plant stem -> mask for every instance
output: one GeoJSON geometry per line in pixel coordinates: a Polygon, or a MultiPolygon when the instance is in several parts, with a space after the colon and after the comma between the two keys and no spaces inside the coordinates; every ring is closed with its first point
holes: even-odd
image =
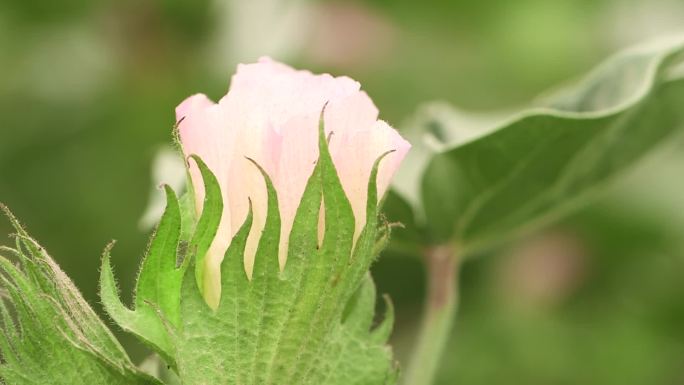
{"type": "Polygon", "coordinates": [[[458,298],[458,286],[456,281],[458,273],[459,261],[452,245],[441,245],[426,249],[424,253],[427,273],[427,298],[421,327],[415,346],[402,382],[407,385],[431,385],[433,381],[456,314],[458,298]]]}

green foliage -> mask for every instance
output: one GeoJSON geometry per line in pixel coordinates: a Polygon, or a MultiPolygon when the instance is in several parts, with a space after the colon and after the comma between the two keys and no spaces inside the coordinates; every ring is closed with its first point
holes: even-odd
{"type": "Polygon", "coordinates": [[[538,106],[520,112],[497,126],[488,122],[466,126],[463,119],[448,122],[438,116],[429,117],[408,128],[407,135],[415,146],[407,161],[410,165],[397,180],[396,192],[408,201],[417,214],[418,227],[423,233],[423,242],[454,242],[466,252],[485,247],[558,214],[577,204],[579,200],[633,164],[677,129],[683,121],[681,110],[684,81],[676,66],[683,50],[681,41],[640,46],[614,57],[573,88],[546,98],[538,106]]]}
{"type": "Polygon", "coordinates": [[[168,322],[175,326],[180,324],[180,287],[187,264],[177,265],[177,253],[181,228],[181,216],[179,202],[171,188],[165,186],[167,201],[167,207],[143,260],[137,283],[133,310],[126,307],[119,298],[113,273],[110,262],[111,245],[107,247],[104,253],[100,277],[101,283],[100,295],[105,310],[121,328],[136,335],[173,364],[171,343],[163,323],[168,322]]]}
{"type": "MultiPolygon", "coordinates": [[[[167,207],[153,236],[139,273],[135,295],[135,307],[133,311],[124,305],[119,297],[114,276],[110,262],[110,246],[104,251],[100,279],[100,292],[103,305],[108,314],[125,330],[134,334],[151,347],[173,366],[175,366],[174,348],[168,332],[168,328],[178,328],[181,323],[180,317],[181,287],[184,275],[193,256],[201,264],[214,236],[220,220],[223,206],[220,189],[215,177],[200,158],[192,157],[197,163],[205,182],[206,193],[203,212],[196,224],[183,220],[184,213],[195,208],[182,208],[175,194],[170,187],[166,186],[167,207]],[[189,227],[194,229],[189,243],[185,245],[182,234],[184,229],[189,227]],[[181,255],[182,250],[192,254],[188,256],[181,255]]],[[[196,268],[195,273],[197,285],[201,288],[204,282],[203,269],[196,268]]]]}
{"type": "Polygon", "coordinates": [[[3,206],[17,232],[15,248],[3,247],[1,251],[18,260],[17,266],[5,257],[0,257],[0,278],[4,295],[0,302],[0,316],[2,323],[0,342],[0,382],[13,385],[72,384],[110,385],[155,384],[159,382],[137,370],[112,334],[88,305],[69,279],[46,253],[44,249],[34,241],[3,206]]]}
{"type": "Polygon", "coordinates": [[[320,157],[306,187],[291,230],[287,262],[283,271],[279,270],[278,259],[280,224],[277,195],[267,174],[261,169],[268,191],[267,217],[257,249],[252,277],[247,278],[244,265],[244,248],[252,223],[251,212],[231,243],[221,267],[221,297],[215,310],[208,306],[202,288],[207,282],[197,266],[201,264],[218,226],[223,206],[217,181],[203,162],[195,157],[204,181],[206,194],[202,212],[189,245],[189,255],[178,268],[176,246],[180,232],[180,214],[175,196],[167,189],[168,205],[140,272],[135,311],[128,310],[120,303],[106,253],[104,257],[101,282],[103,302],[107,310],[118,323],[147,342],[169,362],[177,372],[183,384],[392,384],[396,378],[391,352],[385,344],[392,328],[393,312],[390,303],[386,302],[387,313],[380,324],[372,328],[376,304],[375,287],[367,271],[385,239],[388,230],[379,231],[376,183],[377,168],[382,157],[375,163],[369,184],[366,224],[358,239],[354,241],[355,222],[350,204],[344,193],[327,148],[327,143],[321,126],[319,145],[320,157]],[[194,264],[196,274],[184,274],[182,288],[176,284],[177,273],[194,264]],[[325,226],[323,238],[319,244],[319,223],[322,208],[325,226]],[[170,283],[161,283],[171,271],[170,283]],[[140,289],[150,287],[141,299],[140,289]]]}
{"type": "MultiPolygon", "coordinates": [[[[194,256],[196,283],[206,299],[207,297],[205,288],[204,269],[204,260],[220,223],[223,207],[220,188],[215,177],[201,159],[196,156],[191,156],[196,162],[200,170],[202,177],[205,182],[205,196],[202,213],[198,221],[189,245],[189,249],[194,256]]],[[[186,263],[191,259],[186,259],[186,263]]],[[[213,297],[210,301],[214,302],[213,297]]]]}

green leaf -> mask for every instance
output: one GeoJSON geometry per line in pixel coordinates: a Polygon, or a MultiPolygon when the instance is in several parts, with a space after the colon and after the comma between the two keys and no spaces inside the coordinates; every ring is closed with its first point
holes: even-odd
{"type": "Polygon", "coordinates": [[[375,292],[372,282],[367,276],[369,267],[374,258],[378,228],[375,179],[377,163],[369,185],[367,222],[358,240],[354,243],[354,219],[350,204],[345,195],[327,149],[327,144],[321,127],[319,144],[320,158],[306,186],[290,235],[287,262],[283,271],[279,270],[278,255],[280,228],[277,194],[267,174],[262,170],[268,193],[267,219],[257,248],[252,278],[246,276],[243,257],[247,236],[252,224],[251,212],[227,250],[221,273],[222,292],[218,308],[214,310],[207,306],[195,279],[188,274],[184,279],[181,302],[181,327],[174,329],[175,359],[179,375],[184,384],[378,384],[393,383],[396,377],[389,348],[385,345],[393,320],[391,306],[383,323],[371,330],[375,306],[375,292]],[[321,205],[324,211],[325,227],[323,239],[319,246],[318,231],[321,205]]]}
{"type": "MultiPolygon", "coordinates": [[[[423,229],[425,243],[455,242],[462,251],[467,252],[486,247],[556,216],[582,203],[582,199],[635,163],[679,128],[684,120],[681,107],[684,97],[684,81],[679,73],[683,43],[679,40],[641,46],[618,55],[605,63],[576,86],[542,100],[537,106],[520,112],[502,122],[500,115],[491,120],[469,125],[461,118],[446,120],[444,113],[426,118],[406,130],[414,146],[407,163],[411,166],[401,172],[394,190],[411,204],[423,229]]],[[[463,116],[453,110],[451,116],[463,116]]]]}
{"type": "Polygon", "coordinates": [[[0,279],[4,296],[0,301],[0,318],[2,322],[0,341],[0,382],[14,385],[71,384],[119,384],[123,385],[144,384],[161,384],[156,380],[138,371],[116,339],[88,305],[69,279],[46,253],[44,249],[31,238],[4,206],[0,206],[8,215],[17,232],[15,248],[3,247],[0,251],[19,261],[17,266],[4,256],[0,256],[0,279]]]}
{"type": "Polygon", "coordinates": [[[202,208],[202,212],[196,226],[188,247],[191,258],[186,258],[184,263],[189,262],[193,256],[195,260],[195,275],[197,284],[208,302],[212,303],[216,300],[213,298],[207,298],[204,275],[205,271],[204,264],[205,258],[216,232],[222,216],[223,204],[220,188],[218,182],[215,177],[203,161],[196,155],[190,156],[196,163],[204,180],[205,196],[202,208]]]}
{"type": "Polygon", "coordinates": [[[108,246],[103,254],[100,278],[100,295],[105,310],[121,328],[136,335],[173,364],[171,343],[165,323],[178,326],[180,322],[180,290],[186,265],[177,266],[177,252],[181,230],[181,220],[180,207],[175,194],[170,187],[164,186],[167,199],[167,207],[154,234],[142,263],[137,282],[135,294],[134,309],[128,309],[120,300],[110,261],[110,252],[112,245],[108,246]]]}
{"type": "MultiPolygon", "coordinates": [[[[110,246],[104,251],[100,278],[101,298],[106,311],[121,328],[135,335],[150,346],[171,365],[175,366],[173,336],[169,331],[180,326],[180,309],[181,287],[186,270],[193,258],[201,264],[215,234],[221,217],[223,205],[219,186],[215,177],[200,158],[192,156],[202,175],[206,192],[202,214],[196,224],[188,223],[183,214],[188,208],[183,209],[171,188],[166,185],[167,207],[143,260],[137,283],[135,294],[135,309],[129,309],[121,302],[109,260],[110,246]],[[193,232],[188,245],[185,250],[189,255],[183,256],[178,244],[184,236],[182,228],[193,227],[193,232]]],[[[203,269],[194,268],[197,285],[201,288],[204,282],[203,269]]]]}

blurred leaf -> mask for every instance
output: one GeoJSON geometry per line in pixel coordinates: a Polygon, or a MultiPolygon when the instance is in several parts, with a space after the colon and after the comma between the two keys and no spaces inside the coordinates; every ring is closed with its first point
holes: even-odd
{"type": "Polygon", "coordinates": [[[155,354],[152,354],[143,360],[139,366],[140,370],[162,381],[166,385],[182,385],[176,373],[167,365],[165,361],[155,354]]]}
{"type": "Polygon", "coordinates": [[[419,222],[425,223],[427,242],[455,242],[468,251],[488,246],[541,221],[557,215],[579,203],[578,199],[615,176],[639,159],[680,126],[683,118],[680,105],[684,97],[684,79],[676,73],[676,64],[684,48],[682,41],[678,39],[644,45],[624,52],[607,61],[576,86],[546,98],[535,107],[523,110],[501,124],[493,126],[486,122],[474,126],[461,119],[443,124],[444,119],[428,119],[428,124],[410,126],[406,131],[414,145],[408,167],[402,170],[394,189],[413,206],[419,222]]]}

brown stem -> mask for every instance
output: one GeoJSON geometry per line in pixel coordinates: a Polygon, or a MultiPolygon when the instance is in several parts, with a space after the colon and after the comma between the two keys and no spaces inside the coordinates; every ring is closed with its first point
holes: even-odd
{"type": "Polygon", "coordinates": [[[459,262],[455,249],[452,245],[438,245],[425,250],[424,255],[427,277],[427,298],[421,328],[410,360],[402,382],[407,385],[430,385],[433,381],[445,346],[447,342],[457,307],[457,278],[459,262]]]}
{"type": "Polygon", "coordinates": [[[452,247],[443,245],[439,245],[427,249],[424,255],[425,262],[427,267],[428,287],[428,301],[427,306],[437,311],[445,307],[449,306],[449,302],[454,300],[455,296],[456,258],[452,247]]]}

